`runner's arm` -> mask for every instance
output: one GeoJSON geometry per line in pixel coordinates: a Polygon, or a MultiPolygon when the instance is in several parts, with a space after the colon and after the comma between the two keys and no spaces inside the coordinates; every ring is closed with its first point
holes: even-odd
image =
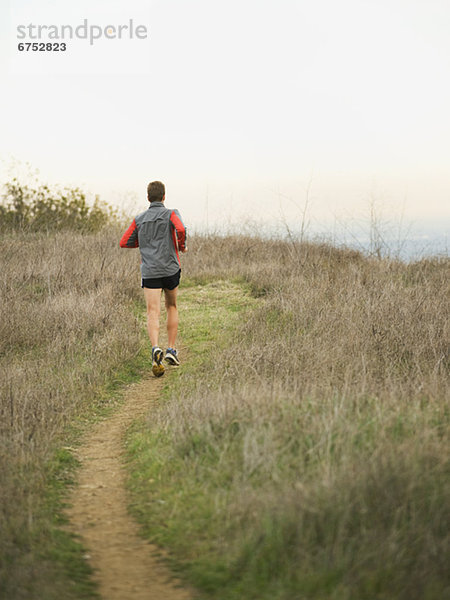
{"type": "Polygon", "coordinates": [[[179,248],[181,252],[185,252],[187,250],[186,245],[186,233],[187,235],[186,229],[181,218],[181,216],[177,209],[174,209],[171,214],[170,221],[173,227],[176,234],[176,240],[179,248]]]}
{"type": "Polygon", "coordinates": [[[120,241],[120,248],[135,248],[139,246],[138,237],[138,232],[135,221],[134,219],[129,227],[123,235],[120,241]]]}

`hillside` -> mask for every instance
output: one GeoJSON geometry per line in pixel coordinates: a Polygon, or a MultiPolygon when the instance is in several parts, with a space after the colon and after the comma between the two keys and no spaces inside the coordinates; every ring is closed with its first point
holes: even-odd
{"type": "MultiPolygon", "coordinates": [[[[207,598],[441,599],[449,590],[446,574],[449,523],[448,430],[448,311],[449,261],[434,258],[410,264],[365,258],[359,253],[316,244],[270,241],[244,237],[222,238],[198,237],[190,241],[179,298],[184,365],[167,381],[159,409],[130,429],[128,440],[131,505],[148,538],[170,551],[173,566],[207,598]]],[[[77,431],[117,402],[117,380],[128,382],[146,368],[147,348],[144,336],[137,253],[118,249],[118,230],[93,234],[7,235],[1,241],[1,479],[1,589],[8,598],[89,598],[93,593],[81,549],[60,529],[60,490],[73,475],[75,466],[69,450],[77,431]]]]}

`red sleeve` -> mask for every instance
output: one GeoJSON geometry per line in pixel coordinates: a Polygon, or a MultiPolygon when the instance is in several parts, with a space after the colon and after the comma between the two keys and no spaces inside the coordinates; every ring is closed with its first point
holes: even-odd
{"type": "Polygon", "coordinates": [[[176,233],[176,237],[178,244],[179,249],[183,251],[185,250],[186,230],[184,225],[177,211],[173,210],[171,214],[170,220],[173,226],[176,233]]]}
{"type": "Polygon", "coordinates": [[[123,235],[120,241],[120,248],[134,248],[139,246],[138,237],[138,233],[135,220],[134,219],[129,227],[123,235]]]}

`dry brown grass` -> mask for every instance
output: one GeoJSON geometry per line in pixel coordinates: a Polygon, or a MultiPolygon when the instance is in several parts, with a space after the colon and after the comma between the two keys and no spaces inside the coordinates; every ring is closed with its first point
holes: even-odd
{"type": "MultiPolygon", "coordinates": [[[[337,600],[374,598],[435,599],[445,597],[449,522],[448,499],[448,260],[431,259],[408,265],[395,261],[366,259],[356,252],[307,243],[267,241],[243,237],[216,239],[198,237],[192,240],[183,267],[184,280],[207,283],[214,279],[244,281],[262,303],[246,317],[230,339],[196,371],[181,374],[172,401],[164,404],[147,429],[149,465],[139,465],[145,479],[140,492],[145,513],[151,506],[154,533],[161,526],[160,540],[192,562],[195,582],[220,598],[333,598],[337,600]],[[148,486],[153,468],[158,468],[158,499],[165,494],[169,503],[147,503],[148,486]]],[[[110,231],[88,236],[74,234],[7,236],[1,240],[0,407],[0,509],[2,594],[11,599],[89,597],[88,590],[69,589],[57,557],[44,549],[56,545],[51,515],[44,515],[48,488],[47,469],[66,425],[85,414],[97,390],[140,348],[142,329],[133,314],[133,301],[140,297],[137,253],[118,249],[119,231],[110,231]]],[[[191,366],[196,366],[196,348],[191,348],[191,366]]],[[[194,333],[184,329],[187,344],[194,333]]],[[[140,452],[145,459],[145,443],[141,441],[140,452]]]]}
{"type": "Polygon", "coordinates": [[[242,277],[251,284],[254,293],[265,297],[264,305],[251,322],[245,325],[240,333],[247,342],[253,337],[256,343],[250,349],[251,361],[245,361],[246,381],[254,375],[277,380],[289,378],[289,387],[296,381],[306,394],[318,394],[331,391],[342,394],[383,396],[409,399],[431,397],[436,400],[445,398],[448,368],[450,268],[448,259],[430,259],[407,265],[399,261],[366,259],[356,252],[324,245],[304,244],[300,245],[241,238],[204,241],[196,244],[187,259],[186,269],[191,277],[206,280],[211,277],[231,278],[242,277]]]}
{"type": "MultiPolygon", "coordinates": [[[[139,468],[167,491],[166,506],[160,506],[146,480],[140,486],[143,518],[153,533],[182,557],[189,556],[194,583],[213,591],[212,597],[258,599],[327,598],[340,599],[440,599],[449,592],[446,572],[450,524],[448,498],[450,494],[448,426],[449,259],[427,259],[410,265],[391,260],[366,259],[356,252],[324,245],[288,243],[236,237],[225,239],[200,238],[191,243],[184,270],[196,281],[207,282],[213,278],[245,280],[262,300],[261,306],[245,319],[226,348],[216,352],[208,364],[201,367],[196,381],[186,372],[171,400],[140,436],[136,434],[139,468]],[[158,468],[164,456],[171,469],[158,468]],[[188,542],[182,532],[189,527],[188,542]]],[[[193,334],[185,328],[185,342],[193,334]]]]}
{"type": "Polygon", "coordinates": [[[95,395],[103,384],[111,379],[124,362],[137,355],[141,344],[141,326],[133,315],[132,301],[139,297],[138,257],[118,248],[119,231],[104,231],[98,234],[86,236],[73,233],[4,236],[0,243],[1,266],[0,275],[1,318],[0,323],[0,460],[1,464],[0,503],[1,556],[0,585],[5,598],[33,598],[72,597],[46,554],[48,544],[52,545],[52,515],[45,515],[48,468],[65,426],[87,411],[87,406],[96,402],[95,395]]]}

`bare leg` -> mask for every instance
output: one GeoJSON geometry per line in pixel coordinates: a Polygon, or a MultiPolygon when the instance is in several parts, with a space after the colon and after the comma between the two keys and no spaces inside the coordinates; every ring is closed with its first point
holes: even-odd
{"type": "Polygon", "coordinates": [[[164,289],[165,299],[165,303],[167,314],[167,322],[168,344],[168,348],[175,348],[176,339],[178,327],[178,319],[177,298],[178,286],[172,290],[164,289]]]}
{"type": "Polygon", "coordinates": [[[159,329],[160,309],[161,289],[156,289],[144,288],[144,292],[147,308],[147,324],[148,332],[152,347],[158,346],[159,329]]]}

